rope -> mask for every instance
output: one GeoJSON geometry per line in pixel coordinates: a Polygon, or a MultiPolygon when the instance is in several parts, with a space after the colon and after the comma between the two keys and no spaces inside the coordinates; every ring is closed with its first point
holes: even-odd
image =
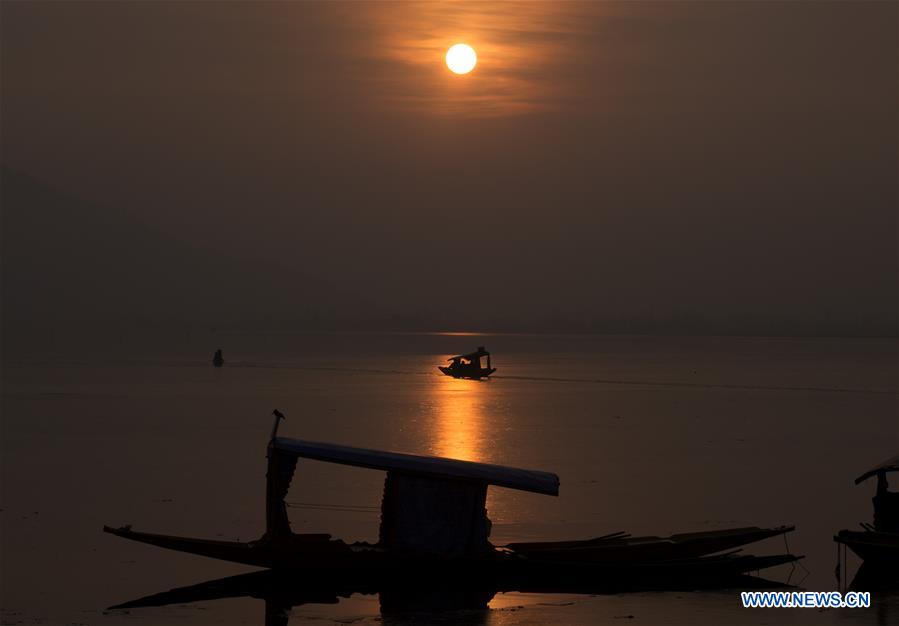
{"type": "Polygon", "coordinates": [[[838,586],[838,590],[842,592],[843,590],[843,586],[842,582],[844,574],[842,570],[840,555],[840,544],[836,542],[836,549],[837,563],[835,567],[835,572],[837,580],[838,586]]]}
{"type": "MultiPolygon", "coordinates": [[[[811,573],[809,569],[803,564],[802,560],[797,560],[792,562],[792,567],[791,572],[788,578],[788,583],[794,572],[797,564],[805,573],[802,579],[797,582],[796,586],[800,586],[811,573]]],[[[787,554],[792,554],[788,543],[787,534],[785,531],[782,535],[784,540],[785,548],[787,554]]]]}
{"type": "Polygon", "coordinates": [[[317,503],[311,502],[285,502],[285,505],[290,508],[327,511],[344,512],[351,512],[375,514],[379,512],[379,507],[375,506],[360,505],[342,504],[317,503]]]}

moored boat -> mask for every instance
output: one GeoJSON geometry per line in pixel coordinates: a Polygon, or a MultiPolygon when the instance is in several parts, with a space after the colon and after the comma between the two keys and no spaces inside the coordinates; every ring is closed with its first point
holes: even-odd
{"type": "MultiPolygon", "coordinates": [[[[877,480],[875,495],[872,499],[874,514],[873,524],[862,523],[862,531],[841,530],[834,537],[834,541],[855,553],[863,562],[864,577],[868,584],[878,578],[899,582],[899,503],[899,492],[889,491],[888,474],[899,472],[899,454],[878,464],[858,477],[855,481],[856,486],[876,476],[877,480]]],[[[838,571],[845,571],[842,565],[838,571]]]]}
{"type": "Polygon", "coordinates": [[[858,531],[842,530],[833,538],[839,543],[847,547],[872,568],[881,569],[892,569],[899,574],[899,533],[874,531],[868,530],[858,531]]]}
{"type": "Polygon", "coordinates": [[[632,537],[622,532],[584,541],[521,543],[496,546],[489,542],[490,525],[485,505],[489,485],[554,496],[559,492],[559,477],[553,473],[445,458],[375,450],[279,437],[276,433],[283,415],[275,410],[275,421],[269,442],[266,496],[266,532],[257,540],[248,542],[211,540],[132,531],[132,527],[104,527],[104,531],[120,537],[173,550],[290,573],[315,571],[323,576],[350,576],[365,580],[401,579],[409,572],[456,572],[464,576],[482,576],[494,588],[547,587],[564,580],[567,586],[600,589],[667,588],[677,584],[692,587],[718,586],[725,579],[800,559],[790,553],[760,557],[740,553],[740,546],[793,531],[793,527],[782,526],[768,529],[754,527],[657,537],[632,537]],[[378,542],[349,544],[325,534],[293,534],[284,500],[300,458],[386,471],[382,504],[378,542]]]}

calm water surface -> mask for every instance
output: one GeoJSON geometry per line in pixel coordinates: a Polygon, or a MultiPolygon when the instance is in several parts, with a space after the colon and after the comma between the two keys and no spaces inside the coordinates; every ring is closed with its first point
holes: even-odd
{"type": "MultiPolygon", "coordinates": [[[[17,349],[4,354],[2,413],[2,615],[4,624],[261,624],[262,601],[237,599],[129,611],[104,611],[107,606],[168,589],[252,570],[247,568],[127,542],[100,532],[103,525],[133,524],[136,530],[239,540],[258,538],[264,528],[264,452],[273,407],[288,415],[280,431],[286,436],[490,462],[556,472],[562,479],[559,499],[491,487],[488,503],[494,542],[588,537],[617,531],[662,534],[749,525],[797,524],[789,540],[790,551],[806,555],[804,568],[769,570],[768,577],[820,591],[836,589],[834,531],[869,519],[873,485],[854,486],[851,479],[898,448],[896,341],[883,340],[399,335],[314,335],[208,332],[139,342],[118,340],[100,350],[91,342],[58,344],[40,352],[17,349]],[[497,377],[487,382],[455,381],[435,370],[447,356],[482,344],[493,350],[497,377]],[[208,360],[216,347],[224,348],[226,367],[213,369],[208,360]]],[[[705,593],[648,593],[590,597],[497,594],[489,611],[382,619],[377,596],[355,595],[336,604],[300,606],[291,611],[291,623],[328,622],[551,624],[635,623],[646,624],[884,624],[899,621],[899,597],[879,594],[870,610],[743,611],[736,591],[705,593]]],[[[347,540],[376,540],[382,473],[301,460],[288,499],[295,532],[327,532],[347,540]]],[[[754,553],[783,551],[782,539],[751,546],[754,553]]]]}

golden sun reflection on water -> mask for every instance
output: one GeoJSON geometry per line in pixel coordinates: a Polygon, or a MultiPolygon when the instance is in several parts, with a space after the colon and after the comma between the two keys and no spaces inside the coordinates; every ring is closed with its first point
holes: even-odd
{"type": "Polygon", "coordinates": [[[490,461],[483,456],[487,453],[484,444],[488,427],[484,404],[487,382],[460,380],[445,377],[431,387],[430,403],[434,411],[435,426],[431,450],[433,455],[472,461],[490,461]]]}
{"type": "MultiPolygon", "coordinates": [[[[495,381],[459,380],[444,376],[435,378],[421,404],[424,412],[431,415],[431,428],[428,452],[433,455],[469,461],[498,464],[505,464],[501,450],[497,446],[506,416],[494,390],[495,381]]],[[[519,491],[490,486],[487,501],[488,515],[494,524],[517,519],[519,515],[519,491]]]]}

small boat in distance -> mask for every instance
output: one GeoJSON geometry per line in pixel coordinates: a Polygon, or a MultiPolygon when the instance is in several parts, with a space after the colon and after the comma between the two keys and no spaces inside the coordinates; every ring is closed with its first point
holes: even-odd
{"type": "MultiPolygon", "coordinates": [[[[899,455],[895,455],[856,478],[855,485],[877,476],[876,493],[872,500],[874,511],[873,524],[862,523],[862,531],[842,530],[833,538],[835,542],[853,551],[863,562],[852,587],[862,583],[866,591],[874,583],[892,585],[899,583],[899,492],[888,490],[887,473],[899,472],[899,455]]],[[[846,570],[840,566],[841,572],[846,570]]]]}
{"type": "Polygon", "coordinates": [[[212,360],[214,367],[222,367],[225,361],[224,360],[221,349],[217,349],[212,360]]]}
{"type": "Polygon", "coordinates": [[[477,350],[471,353],[454,356],[447,359],[451,364],[448,366],[438,366],[438,369],[446,375],[454,378],[479,379],[488,377],[497,370],[491,366],[491,356],[484,346],[479,346],[477,350]],[[487,362],[486,367],[482,367],[480,359],[486,356],[487,362]]]}

